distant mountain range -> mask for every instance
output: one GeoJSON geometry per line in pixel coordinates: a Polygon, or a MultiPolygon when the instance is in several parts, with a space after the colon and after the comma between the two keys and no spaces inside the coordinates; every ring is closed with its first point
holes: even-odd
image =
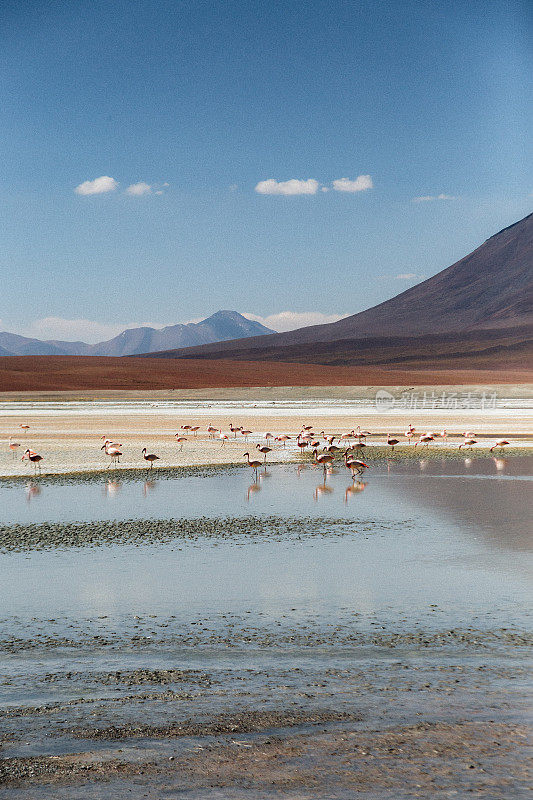
{"type": "Polygon", "coordinates": [[[92,345],[81,342],[74,342],[51,340],[43,341],[5,332],[0,332],[0,356],[31,355],[130,356],[164,350],[194,346],[246,337],[256,337],[275,332],[257,322],[249,320],[237,312],[233,311],[221,310],[199,323],[178,324],[159,329],[148,327],[128,329],[110,340],[92,345]]]}
{"type": "Polygon", "coordinates": [[[386,364],[454,362],[459,356],[464,363],[487,357],[486,365],[502,363],[511,358],[520,362],[531,357],[533,333],[533,214],[496,233],[469,255],[432,277],[379,305],[334,323],[303,328],[270,336],[265,339],[253,338],[154,354],[163,358],[222,358],[252,361],[262,360],[343,365],[386,364]]]}

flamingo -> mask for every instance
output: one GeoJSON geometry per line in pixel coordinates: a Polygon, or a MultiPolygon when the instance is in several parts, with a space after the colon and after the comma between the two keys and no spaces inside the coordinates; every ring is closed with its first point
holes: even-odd
{"type": "Polygon", "coordinates": [[[319,435],[321,435],[325,441],[326,441],[330,444],[332,444],[336,437],[335,435],[326,434],[324,431],[321,431],[319,435]]]}
{"type": "Polygon", "coordinates": [[[243,435],[244,439],[244,441],[248,441],[248,436],[253,432],[250,430],[243,430],[241,427],[241,434],[243,435]]]}
{"type": "Polygon", "coordinates": [[[177,432],[175,435],[176,440],[180,445],[180,451],[184,450],[183,449],[183,443],[187,441],[187,437],[181,436],[177,432]]]}
{"type": "Polygon", "coordinates": [[[341,450],[341,447],[331,444],[325,448],[323,448],[329,452],[329,453],[333,455],[341,450]]]}
{"type": "Polygon", "coordinates": [[[267,445],[269,444],[269,440],[273,438],[273,434],[270,432],[266,432],[264,435],[264,437],[267,443],[267,445]]]}
{"type": "Polygon", "coordinates": [[[412,439],[415,434],[415,430],[410,424],[407,431],[405,431],[404,436],[408,438],[408,444],[410,444],[412,439]]]}
{"type": "Polygon", "coordinates": [[[355,480],[355,474],[361,475],[368,466],[366,463],[359,459],[357,459],[352,456],[348,455],[350,451],[347,449],[344,454],[345,464],[347,468],[351,470],[352,476],[355,480]]]}
{"type": "Polygon", "coordinates": [[[264,453],[264,460],[266,464],[266,462],[267,454],[272,451],[272,448],[271,448],[267,446],[262,446],[258,444],[257,443],[256,447],[263,455],[264,453]]]}
{"type": "Polygon", "coordinates": [[[105,450],[106,455],[111,456],[111,464],[120,463],[119,459],[122,454],[123,453],[119,450],[119,446],[115,445],[108,440],[106,440],[100,450],[105,450]]]}
{"type": "Polygon", "coordinates": [[[360,425],[358,425],[355,430],[357,433],[357,437],[359,441],[362,439],[366,439],[367,437],[372,435],[370,431],[364,430],[366,431],[362,431],[360,425]]]}
{"type": "Polygon", "coordinates": [[[327,469],[332,463],[334,459],[334,455],[331,453],[325,453],[319,454],[316,447],[313,452],[314,457],[316,463],[322,466],[325,474],[327,469]]]}
{"type": "Polygon", "coordinates": [[[242,426],[240,427],[234,427],[232,423],[230,421],[229,427],[230,431],[234,434],[234,438],[236,438],[237,432],[241,431],[242,430],[242,426]]]}
{"type": "Polygon", "coordinates": [[[229,438],[227,434],[224,434],[221,430],[218,437],[221,441],[221,446],[224,446],[226,442],[229,438]]]}
{"type": "Polygon", "coordinates": [[[114,447],[121,448],[122,444],[109,439],[104,436],[100,438],[106,441],[104,443],[114,447]]]}
{"type": "Polygon", "coordinates": [[[194,436],[197,436],[197,433],[200,428],[200,426],[190,426],[189,430],[193,433],[194,436]]]}
{"type": "Polygon", "coordinates": [[[284,434],[281,435],[276,437],[275,437],[277,442],[278,441],[283,442],[283,446],[285,449],[286,445],[286,442],[292,438],[291,436],[284,434]]]}
{"type": "Polygon", "coordinates": [[[184,424],[186,425],[181,425],[180,428],[186,432],[190,431],[191,430],[191,426],[188,424],[184,424]]]}
{"type": "Polygon", "coordinates": [[[447,442],[447,431],[448,430],[444,429],[437,435],[445,442],[447,442]]]}
{"type": "Polygon", "coordinates": [[[308,432],[312,430],[313,426],[314,425],[309,425],[305,426],[302,426],[302,431],[304,431],[308,432]]]}
{"type": "Polygon", "coordinates": [[[459,447],[460,450],[463,447],[468,447],[472,450],[473,445],[477,443],[477,440],[473,438],[467,438],[459,447]]]}
{"type": "Polygon", "coordinates": [[[34,465],[35,469],[35,474],[37,474],[37,469],[39,470],[39,474],[41,474],[41,465],[40,463],[44,458],[33,450],[27,449],[22,458],[23,462],[26,456],[27,456],[30,462],[34,465]]]}
{"type": "Polygon", "coordinates": [[[145,461],[149,462],[150,466],[149,468],[152,469],[153,467],[154,462],[160,458],[157,455],[153,454],[148,454],[147,451],[146,446],[142,451],[143,457],[145,461]]]}
{"type": "Polygon", "coordinates": [[[356,438],[355,430],[352,430],[348,433],[343,434],[340,436],[340,440],[349,440],[353,438],[356,438]]]}
{"type": "Polygon", "coordinates": [[[473,432],[464,432],[463,435],[465,439],[468,438],[475,438],[477,434],[473,432]]]}
{"type": "Polygon", "coordinates": [[[495,448],[500,448],[503,452],[503,448],[508,445],[509,445],[509,441],[504,439],[499,439],[490,449],[490,453],[491,451],[492,453],[495,448]]]}
{"type": "Polygon", "coordinates": [[[247,458],[247,462],[254,472],[256,476],[257,481],[257,477],[258,469],[262,466],[263,462],[256,460],[250,460],[250,455],[248,452],[243,454],[244,455],[242,456],[247,458]]]}
{"type": "Polygon", "coordinates": [[[301,452],[308,446],[309,442],[306,440],[302,440],[300,436],[298,436],[297,441],[297,446],[300,448],[301,452]]]}
{"type": "Polygon", "coordinates": [[[389,433],[387,435],[387,445],[391,446],[391,451],[393,451],[395,446],[399,443],[399,440],[391,437],[389,433]]]}
{"type": "Polygon", "coordinates": [[[10,437],[9,440],[9,444],[8,446],[10,450],[11,450],[13,454],[13,458],[15,458],[17,449],[20,447],[20,443],[12,441],[12,437],[10,437]]]}
{"type": "Polygon", "coordinates": [[[210,424],[207,428],[207,433],[208,431],[209,438],[213,439],[215,435],[220,431],[216,428],[211,425],[210,424]]]}
{"type": "Polygon", "coordinates": [[[30,428],[31,427],[27,424],[20,424],[19,427],[24,430],[25,433],[27,434],[27,433],[30,428]]]}
{"type": "Polygon", "coordinates": [[[415,447],[420,444],[429,447],[429,443],[435,440],[433,435],[428,433],[421,436],[417,442],[415,442],[415,447]]]}

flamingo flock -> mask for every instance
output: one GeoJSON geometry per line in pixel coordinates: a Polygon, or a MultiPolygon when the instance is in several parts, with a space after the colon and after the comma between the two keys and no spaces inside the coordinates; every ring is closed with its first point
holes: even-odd
{"type": "MultiPolygon", "coordinates": [[[[244,426],[230,422],[227,431],[210,424],[205,427],[206,440],[219,441],[223,448],[229,443],[241,441],[247,444],[252,436],[255,440],[254,444],[258,457],[252,459],[248,450],[243,457],[256,476],[262,466],[266,471],[267,459],[278,447],[286,450],[289,445],[302,454],[309,452],[315,465],[322,468],[325,477],[334,464],[337,457],[342,455],[344,465],[354,480],[362,475],[369,465],[360,457],[364,448],[380,444],[380,434],[361,429],[360,425],[354,426],[351,430],[337,433],[315,432],[313,424],[303,424],[297,434],[282,433],[275,435],[271,430],[259,435],[244,426]],[[373,439],[371,444],[367,439],[373,439]]],[[[414,448],[436,446],[438,442],[446,445],[450,436],[461,436],[462,440],[459,444],[458,449],[472,450],[480,441],[472,430],[459,434],[449,434],[445,428],[439,432],[432,431],[418,432],[410,423],[404,434],[408,447],[414,442],[414,448]]],[[[123,454],[122,443],[103,435],[101,448],[108,460],[108,468],[120,465],[123,454]]],[[[181,451],[201,435],[201,425],[184,423],[173,436],[181,451]]],[[[41,463],[45,457],[28,447],[21,458],[33,465],[35,474],[41,473],[41,463]]],[[[162,457],[143,446],[139,456],[147,465],[147,470],[153,470],[162,457]]],[[[403,444],[400,436],[387,433],[384,445],[393,452],[403,444]]],[[[500,438],[488,449],[491,454],[497,449],[500,454],[511,444],[510,439],[500,438]]],[[[21,444],[10,436],[7,447],[14,459],[21,444]]],[[[19,424],[20,429],[27,435],[30,428],[29,424],[19,424]]]]}

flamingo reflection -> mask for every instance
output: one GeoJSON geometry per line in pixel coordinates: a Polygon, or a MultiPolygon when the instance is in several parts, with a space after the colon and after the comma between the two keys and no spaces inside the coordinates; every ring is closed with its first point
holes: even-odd
{"type": "Polygon", "coordinates": [[[344,503],[347,504],[349,499],[353,496],[363,491],[367,487],[367,482],[360,480],[358,480],[346,488],[345,493],[344,503]]]}
{"type": "Polygon", "coordinates": [[[26,499],[29,504],[33,499],[41,494],[41,487],[37,484],[31,482],[26,485],[26,499]]]}
{"type": "Polygon", "coordinates": [[[118,481],[109,479],[104,485],[104,494],[107,496],[112,497],[119,493],[123,485],[118,481]]]}
{"type": "Polygon", "coordinates": [[[251,496],[255,493],[261,490],[261,486],[259,480],[257,482],[253,483],[249,486],[247,490],[246,501],[250,503],[251,496]]]}
{"type": "Polygon", "coordinates": [[[324,482],[316,487],[314,493],[314,498],[316,502],[321,496],[326,495],[332,494],[334,490],[331,486],[327,485],[325,477],[324,478],[324,482]]]}
{"type": "Polygon", "coordinates": [[[158,482],[153,480],[145,480],[143,484],[143,496],[146,497],[151,491],[155,490],[158,484],[158,482]]]}
{"type": "Polygon", "coordinates": [[[504,458],[494,457],[494,463],[497,471],[504,471],[506,467],[507,463],[507,459],[504,458]]]}

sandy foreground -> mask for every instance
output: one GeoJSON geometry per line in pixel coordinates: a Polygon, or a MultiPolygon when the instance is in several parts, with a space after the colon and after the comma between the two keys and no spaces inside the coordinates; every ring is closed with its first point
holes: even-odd
{"type": "MultiPolygon", "coordinates": [[[[42,473],[60,473],[108,468],[110,460],[101,449],[104,437],[120,443],[122,452],[121,467],[146,469],[141,452],[143,447],[159,456],[158,466],[164,467],[235,463],[242,463],[247,450],[253,458],[261,457],[255,446],[265,444],[265,433],[294,437],[284,446],[269,439],[270,461],[287,461],[296,458],[299,452],[294,440],[303,425],[312,425],[315,432],[345,434],[359,425],[374,434],[367,439],[367,455],[373,446],[385,444],[387,432],[401,440],[401,449],[407,452],[408,440],[404,434],[410,422],[418,433],[448,431],[448,440],[438,439],[437,446],[444,451],[458,448],[465,432],[475,432],[478,443],[474,448],[486,450],[499,438],[509,438],[512,448],[533,446],[533,415],[527,411],[501,407],[457,409],[412,408],[377,411],[370,407],[376,394],[376,387],[284,387],[274,390],[268,388],[211,390],[165,393],[98,392],[84,397],[74,393],[53,393],[29,395],[3,395],[0,406],[0,476],[32,474],[33,467],[20,458],[27,447],[43,456],[42,473]],[[195,402],[213,400],[213,408],[175,410],[130,410],[128,402],[167,399],[195,402]],[[48,414],[42,404],[81,400],[111,401],[115,403],[111,411],[89,414],[82,409],[58,410],[48,414]],[[368,398],[368,405],[355,416],[343,412],[338,400],[368,398]],[[41,403],[38,415],[27,408],[15,413],[7,413],[9,403],[23,399],[41,403]],[[264,400],[279,402],[304,401],[311,406],[302,410],[293,406],[265,411],[264,400]],[[230,433],[230,423],[253,432],[246,438],[230,433]],[[206,431],[209,424],[230,438],[210,437],[206,431]],[[192,436],[181,429],[183,425],[200,426],[197,434],[192,436]],[[226,400],[235,403],[234,408],[221,410],[219,403],[226,400]],[[9,449],[9,437],[20,445],[15,451],[9,449]],[[174,438],[177,432],[187,437],[181,445],[174,438]],[[313,399],[322,403],[316,410],[312,406],[313,399]],[[257,400],[259,408],[253,407],[252,400],[257,400]],[[25,432],[21,425],[31,426],[25,432]],[[331,407],[323,401],[332,400],[331,407]]],[[[533,394],[530,386],[511,386],[415,387],[419,406],[423,398],[453,391],[461,396],[490,397],[495,391],[502,407],[504,398],[526,399],[533,394]]],[[[395,397],[400,397],[407,387],[385,387],[395,397]]]]}

